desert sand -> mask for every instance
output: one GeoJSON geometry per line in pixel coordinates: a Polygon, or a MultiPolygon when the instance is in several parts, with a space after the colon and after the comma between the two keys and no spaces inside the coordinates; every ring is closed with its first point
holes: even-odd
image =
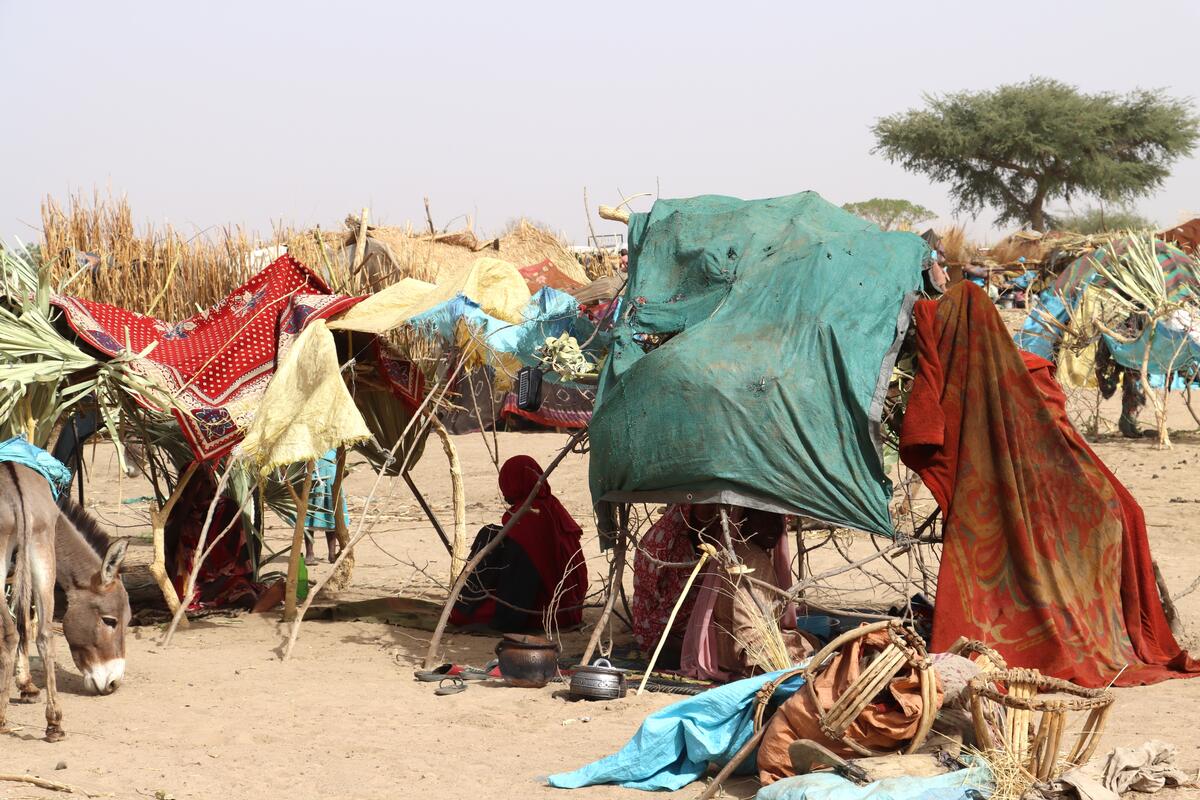
{"type": "MultiPolygon", "coordinates": [[[[199,798],[480,798],[569,796],[544,785],[545,775],[573,768],[615,751],[632,735],[645,715],[680,698],[652,693],[607,703],[567,702],[559,686],[527,691],[490,683],[472,684],[465,693],[441,698],[411,676],[424,654],[428,633],[378,623],[306,621],[292,659],[279,660],[285,632],[276,613],[200,620],[178,633],[169,648],[159,645],[163,625],[136,627],[129,638],[127,680],[111,697],[88,697],[62,643],[57,648],[66,740],[53,745],[42,741],[43,706],[11,704],[8,719],[17,732],[0,740],[0,772],[41,776],[101,796],[199,798]]],[[[1173,450],[1157,450],[1151,440],[1100,439],[1094,447],[1145,507],[1151,545],[1173,593],[1183,591],[1200,573],[1200,437],[1179,435],[1173,450]]],[[[450,567],[445,551],[400,480],[384,479],[375,498],[381,515],[372,535],[359,546],[353,583],[340,600],[395,595],[438,597],[450,567]]],[[[1100,752],[1157,738],[1177,744],[1184,768],[1200,769],[1200,680],[1177,680],[1150,687],[1122,689],[1100,752]]],[[[526,452],[546,463],[567,438],[553,432],[456,437],[465,472],[470,532],[501,513],[493,448],[501,458],[526,452]]],[[[112,533],[134,537],[134,561],[149,558],[146,483],[120,477],[110,448],[96,447],[86,502],[112,533]]],[[[586,547],[595,586],[606,565],[595,540],[587,488],[587,456],[570,455],[550,480],[557,494],[589,531],[586,547]]],[[[446,524],[451,518],[448,471],[442,450],[432,441],[413,474],[446,524]]],[[[490,659],[497,637],[454,635],[446,640],[449,660],[479,665],[490,659]]],[[[360,509],[375,475],[360,465],[348,482],[352,510],[360,509]]],[[[1200,633],[1199,590],[1178,601],[1188,632],[1200,633]]],[[[0,797],[46,798],[66,796],[15,783],[0,783],[0,797]]],[[[571,792],[579,800],[641,796],[613,786],[571,792]]],[[[1196,427],[1178,402],[1171,419],[1179,431],[1196,427]]],[[[276,520],[268,541],[278,549],[290,533],[276,520]]],[[[729,796],[752,797],[753,783],[730,784],[729,796]]],[[[577,634],[566,641],[567,653],[583,650],[577,634]]],[[[672,796],[694,797],[701,788],[695,783],[672,796]]],[[[1115,420],[1117,412],[1110,402],[1105,415],[1115,420]]],[[[1191,796],[1183,790],[1162,797],[1191,796]]]]}

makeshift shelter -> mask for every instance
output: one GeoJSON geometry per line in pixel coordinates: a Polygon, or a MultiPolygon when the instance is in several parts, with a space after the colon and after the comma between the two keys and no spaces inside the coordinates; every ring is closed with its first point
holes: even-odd
{"type": "Polygon", "coordinates": [[[746,201],[716,196],[657,201],[649,214],[633,214],[629,222],[630,256],[628,306],[614,326],[611,353],[602,372],[591,427],[591,489],[595,502],[717,502],[801,515],[837,525],[889,536],[894,532],[887,508],[892,486],[881,465],[879,429],[884,398],[928,250],[922,238],[910,233],[886,232],[809,192],[770,200],[746,201]]]}
{"type": "Polygon", "coordinates": [[[467,267],[480,257],[494,257],[519,266],[545,264],[571,283],[584,284],[589,278],[577,259],[555,235],[521,218],[502,236],[482,240],[470,229],[447,232],[419,232],[414,229],[366,225],[366,238],[361,256],[356,252],[362,229],[361,220],[348,216],[340,250],[318,254],[307,254],[307,242],[302,243],[298,254],[312,259],[312,255],[331,262],[339,269],[348,269],[354,278],[363,278],[371,291],[378,291],[404,277],[410,277],[429,282],[438,282],[447,275],[467,267]]]}
{"type": "Polygon", "coordinates": [[[598,360],[609,339],[597,330],[597,324],[580,311],[579,302],[571,295],[548,284],[539,286],[512,264],[486,256],[444,275],[437,285],[406,279],[368,298],[330,325],[334,330],[359,330],[383,335],[401,329],[440,343],[450,362],[465,364],[454,385],[457,407],[445,411],[447,426],[457,432],[489,427],[505,416],[517,416],[546,427],[577,428],[587,425],[593,395],[592,388],[547,372],[538,409],[520,408],[513,390],[516,373],[523,367],[538,367],[541,363],[540,352],[548,338],[568,334],[588,343],[587,353],[598,360]]]}
{"type": "MultiPolygon", "coordinates": [[[[1148,243],[1126,237],[1074,259],[1039,296],[1039,304],[1030,311],[1016,339],[1018,347],[1048,360],[1056,360],[1063,334],[1084,304],[1085,294],[1090,294],[1102,303],[1106,297],[1118,296],[1118,305],[1127,293],[1120,283],[1120,277],[1128,271],[1126,261],[1133,256],[1133,247],[1150,247],[1161,271],[1162,302],[1173,303],[1200,298],[1200,269],[1195,259],[1171,243],[1156,238],[1148,243]]],[[[1113,323],[1100,335],[1117,363],[1128,369],[1141,370],[1147,347],[1151,349],[1150,373],[1160,376],[1191,363],[1200,363],[1200,330],[1191,342],[1184,341],[1192,326],[1181,320],[1166,319],[1133,334],[1134,341],[1117,338],[1112,331],[1113,323]]],[[[1143,308],[1143,312],[1154,313],[1156,309],[1143,308]]],[[[1081,319],[1080,323],[1087,325],[1091,319],[1081,319]]],[[[1127,301],[1119,307],[1131,307],[1127,301]]]]}

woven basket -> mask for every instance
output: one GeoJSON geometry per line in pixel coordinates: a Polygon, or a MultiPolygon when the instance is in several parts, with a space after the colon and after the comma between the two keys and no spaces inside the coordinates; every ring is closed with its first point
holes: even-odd
{"type": "Polygon", "coordinates": [[[1101,738],[1115,695],[1102,689],[1086,689],[1067,681],[1046,676],[1033,669],[1010,669],[982,673],[971,680],[968,685],[972,717],[979,749],[983,751],[1002,749],[1015,757],[1037,780],[1046,781],[1056,778],[1062,767],[1070,768],[1083,765],[1091,758],[1101,738]],[[1069,749],[1064,749],[1063,738],[1069,714],[1087,713],[1080,731],[1069,749]],[[994,731],[1002,731],[998,737],[993,735],[994,731]]]}
{"type": "Polygon", "coordinates": [[[946,652],[967,658],[974,662],[982,672],[1001,670],[1007,670],[1008,666],[1004,658],[994,649],[980,641],[968,639],[964,636],[959,638],[946,652]]]}

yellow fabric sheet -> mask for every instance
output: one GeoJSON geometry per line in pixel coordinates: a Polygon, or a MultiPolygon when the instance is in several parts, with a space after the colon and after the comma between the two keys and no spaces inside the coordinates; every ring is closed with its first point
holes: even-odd
{"type": "MultiPolygon", "coordinates": [[[[1097,384],[1095,373],[1096,346],[1093,342],[1077,354],[1067,347],[1062,347],[1059,354],[1059,365],[1057,374],[1060,384],[1073,388],[1095,388],[1097,384]]],[[[1094,286],[1090,285],[1085,287],[1076,310],[1072,313],[1071,326],[1087,324],[1103,316],[1103,310],[1094,286]]]]}
{"type": "Polygon", "coordinates": [[[279,466],[318,459],[330,449],[367,440],[371,435],[341,376],[333,336],[322,319],[307,326],[285,356],[272,379],[237,451],[238,456],[256,462],[263,472],[279,466]]]}
{"type": "Polygon", "coordinates": [[[353,330],[381,335],[402,325],[410,319],[462,294],[479,305],[483,311],[493,317],[516,324],[524,321],[523,311],[532,296],[518,269],[510,263],[497,258],[480,258],[447,276],[436,285],[407,278],[369,297],[328,324],[331,329],[353,330]]]}

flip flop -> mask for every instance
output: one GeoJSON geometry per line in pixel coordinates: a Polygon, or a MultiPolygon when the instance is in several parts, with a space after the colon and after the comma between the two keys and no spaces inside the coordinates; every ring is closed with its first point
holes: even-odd
{"type": "Polygon", "coordinates": [[[439,666],[431,670],[414,671],[414,677],[417,681],[426,682],[439,682],[450,676],[453,669],[454,665],[448,663],[439,666]]]}
{"type": "Polygon", "coordinates": [[[451,676],[442,679],[434,693],[438,696],[445,696],[460,693],[466,690],[466,686],[462,678],[455,676],[451,676]]]}
{"type": "Polygon", "coordinates": [[[484,668],[464,667],[457,675],[464,680],[486,680],[492,678],[499,677],[498,668],[498,660],[494,659],[485,664],[484,668]]]}

